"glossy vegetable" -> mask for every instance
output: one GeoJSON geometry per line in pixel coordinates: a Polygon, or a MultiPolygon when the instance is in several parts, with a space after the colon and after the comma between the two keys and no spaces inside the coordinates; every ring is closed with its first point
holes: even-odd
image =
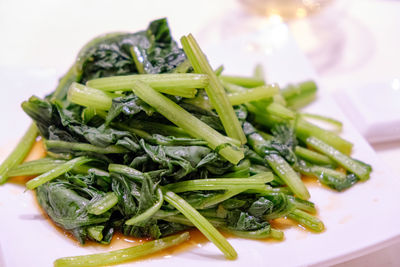
{"type": "Polygon", "coordinates": [[[39,204],[56,224],[73,234],[82,244],[89,240],[108,245],[117,230],[125,235],[155,239],[145,244],[129,249],[98,255],[62,258],[54,262],[58,266],[113,264],[145,255],[188,239],[188,234],[172,235],[196,226],[229,259],[235,259],[238,254],[219,230],[239,237],[256,239],[269,238],[282,240],[284,233],[272,227],[272,220],[283,217],[293,220],[314,232],[322,232],[325,224],[315,216],[317,205],[309,201],[311,195],[302,180],[302,175],[306,175],[337,191],[344,191],[361,180],[367,180],[372,170],[369,165],[349,157],[353,145],[333,132],[308,122],[310,118],[322,120],[340,128],[341,124],[334,120],[316,115],[303,115],[297,109],[315,98],[316,84],[310,81],[283,87],[265,82],[260,65],[256,68],[254,77],[225,75],[223,67],[213,70],[192,34],[182,38],[183,51],[172,38],[166,20],[160,19],[150,23],[147,30],[135,33],[113,33],[96,38],[83,47],[76,61],[63,78],[54,93],[44,98],[33,96],[22,104],[22,109],[34,120],[30,130],[8,159],[0,167],[0,182],[5,182],[8,177],[23,175],[38,175],[26,184],[27,188],[35,190],[39,204]],[[20,164],[39,132],[48,154],[46,158],[20,164]]]}

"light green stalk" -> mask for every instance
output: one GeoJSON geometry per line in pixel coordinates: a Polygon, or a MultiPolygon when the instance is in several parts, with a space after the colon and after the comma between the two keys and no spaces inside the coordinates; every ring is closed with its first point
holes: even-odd
{"type": "Polygon", "coordinates": [[[209,85],[205,89],[211,104],[216,110],[218,114],[226,132],[229,137],[239,140],[243,145],[247,141],[241,126],[223,87],[207,60],[193,36],[191,34],[186,37],[185,36],[181,38],[182,46],[195,71],[194,72],[207,74],[209,78],[209,85]]]}
{"type": "Polygon", "coordinates": [[[208,146],[214,149],[219,149],[218,153],[234,164],[237,164],[244,156],[243,152],[233,145],[234,144],[224,146],[229,143],[228,139],[212,128],[186,111],[173,101],[156,91],[143,82],[138,81],[134,84],[133,89],[134,93],[145,102],[157,110],[161,114],[173,123],[184,130],[192,136],[196,138],[204,140],[208,142],[208,146]]]}

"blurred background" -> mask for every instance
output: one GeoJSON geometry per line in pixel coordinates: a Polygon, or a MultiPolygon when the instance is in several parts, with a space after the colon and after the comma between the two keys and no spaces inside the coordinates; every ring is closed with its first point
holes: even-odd
{"type": "MultiPolygon", "coordinates": [[[[194,34],[202,46],[222,45],[229,40],[247,38],[246,49],[256,50],[263,53],[273,53],[276,46],[285,41],[288,35],[292,38],[318,74],[321,90],[327,90],[340,99],[345,98],[359,102],[359,110],[344,110],[356,125],[362,118],[357,118],[354,114],[364,109],[366,113],[375,118],[364,125],[358,125],[359,130],[365,135],[381,159],[392,169],[392,173],[400,177],[400,164],[396,163],[400,155],[400,34],[400,1],[390,0],[207,0],[198,1],[160,0],[137,1],[127,0],[58,0],[0,0],[0,71],[6,72],[33,69],[37,70],[36,75],[57,75],[63,73],[73,62],[78,51],[87,41],[100,34],[112,31],[136,31],[145,28],[150,20],[167,16],[176,39],[190,32],[194,34]],[[274,24],[273,34],[266,35],[264,30],[274,24]]],[[[399,244],[340,265],[341,266],[400,266],[399,244]]]]}

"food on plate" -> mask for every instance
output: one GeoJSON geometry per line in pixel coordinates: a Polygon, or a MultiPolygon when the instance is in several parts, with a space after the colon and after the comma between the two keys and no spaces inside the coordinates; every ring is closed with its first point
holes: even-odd
{"type": "Polygon", "coordinates": [[[112,33],[96,38],[83,47],[74,64],[60,81],[55,91],[44,98],[33,96],[22,104],[23,109],[34,121],[19,144],[0,167],[0,182],[5,183],[10,176],[35,175],[26,184],[27,189],[34,190],[41,208],[57,225],[69,232],[82,244],[89,239],[107,245],[117,231],[130,236],[151,238],[155,240],[138,247],[102,255],[62,258],[54,263],[59,266],[112,264],[144,255],[187,240],[190,236],[184,231],[196,227],[219,248],[227,259],[235,259],[238,254],[219,230],[238,237],[258,239],[270,238],[282,240],[284,233],[270,224],[274,219],[286,217],[315,232],[324,231],[324,224],[315,215],[316,205],[309,201],[310,193],[302,180],[304,176],[313,177],[325,186],[341,191],[369,178],[372,166],[350,157],[352,144],[339,136],[341,123],[333,119],[313,114],[304,114],[297,110],[315,99],[317,87],[313,80],[280,88],[277,84],[266,83],[260,66],[255,67],[254,77],[224,75],[224,68],[212,69],[194,37],[190,34],[181,38],[182,50],[172,38],[166,20],[160,19],[150,23],[147,30],[135,33],[112,33]],[[43,139],[47,157],[21,163],[39,134],[43,139]],[[311,122],[309,118],[331,124],[335,131],[322,128],[311,122]]]}

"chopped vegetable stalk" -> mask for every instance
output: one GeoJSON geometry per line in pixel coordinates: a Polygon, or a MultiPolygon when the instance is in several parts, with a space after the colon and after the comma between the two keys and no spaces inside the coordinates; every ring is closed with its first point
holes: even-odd
{"type": "Polygon", "coordinates": [[[310,194],[299,176],[284,159],[280,155],[276,153],[272,153],[268,147],[268,143],[261,135],[256,132],[251,132],[247,136],[250,146],[252,146],[256,153],[264,158],[268,163],[268,164],[274,171],[288,186],[293,193],[298,197],[305,200],[310,198],[310,194]]]}
{"type": "MultiPolygon", "coordinates": [[[[150,143],[169,146],[188,145],[188,144],[193,145],[207,145],[207,142],[203,140],[190,138],[191,137],[175,137],[177,138],[171,137],[164,137],[160,135],[157,134],[153,135],[150,134],[145,131],[128,126],[126,124],[120,123],[112,123],[112,126],[114,126],[119,129],[128,131],[135,134],[150,143]]],[[[178,130],[180,128],[174,127],[178,130]]],[[[234,140],[229,140],[232,141],[236,141],[234,140]]]]}
{"type": "Polygon", "coordinates": [[[31,149],[36,139],[38,132],[36,125],[32,123],[26,132],[17,145],[0,166],[0,184],[4,184],[8,179],[9,175],[8,174],[9,171],[21,163],[27,155],[31,149]]]}
{"type": "Polygon", "coordinates": [[[86,107],[82,112],[82,119],[84,123],[88,123],[96,114],[96,109],[95,109],[92,107],[86,107]]]}
{"type": "Polygon", "coordinates": [[[289,218],[296,221],[302,225],[303,226],[312,230],[316,232],[322,232],[325,228],[323,222],[317,218],[299,209],[295,209],[290,213],[286,216],[289,218]]]}
{"type": "Polygon", "coordinates": [[[170,191],[166,191],[164,194],[164,199],[178,210],[188,219],[212,242],[222,251],[226,258],[232,260],[236,258],[237,254],[235,250],[219,232],[195,209],[183,199],[174,193],[170,191]]]}
{"type": "Polygon", "coordinates": [[[241,190],[256,189],[261,188],[267,183],[272,181],[273,177],[272,173],[260,173],[252,177],[246,178],[211,178],[205,179],[191,180],[175,183],[170,184],[164,187],[166,191],[169,190],[177,193],[189,191],[204,190],[241,190]]]}
{"type": "Polygon", "coordinates": [[[340,133],[342,130],[343,125],[342,122],[332,118],[320,115],[307,113],[301,113],[300,116],[306,119],[312,119],[326,123],[330,125],[332,129],[332,131],[336,133],[340,133]]]}
{"type": "Polygon", "coordinates": [[[246,190],[238,189],[235,189],[231,190],[226,190],[224,193],[213,196],[208,198],[204,201],[202,201],[200,205],[196,205],[195,208],[198,209],[205,209],[209,207],[213,206],[226,200],[245,191],[246,190]]]}
{"type": "Polygon", "coordinates": [[[269,104],[268,104],[265,109],[271,115],[279,117],[286,120],[294,119],[296,114],[289,109],[282,105],[278,103],[273,102],[269,104]]]}
{"type": "Polygon", "coordinates": [[[306,140],[307,145],[319,152],[324,154],[344,168],[349,171],[353,173],[361,180],[367,180],[371,171],[369,166],[367,166],[351,158],[337,150],[333,147],[314,137],[308,137],[306,140]]]}
{"type": "Polygon", "coordinates": [[[298,156],[304,159],[309,162],[322,165],[333,165],[336,163],[333,161],[328,157],[324,155],[300,146],[296,146],[295,151],[296,156],[298,156]]]}
{"type": "Polygon", "coordinates": [[[90,266],[101,266],[121,263],[142,257],[162,250],[179,244],[185,241],[189,240],[190,236],[188,232],[183,232],[185,233],[178,234],[155,240],[147,242],[146,243],[129,248],[117,250],[109,252],[82,256],[68,257],[57,259],[54,263],[55,267],[90,266]]]}
{"type": "Polygon", "coordinates": [[[72,170],[73,173],[80,174],[88,174],[90,173],[99,176],[105,177],[109,177],[110,176],[109,173],[103,170],[86,165],[78,165],[80,166],[75,166],[72,170]]]}
{"type": "Polygon", "coordinates": [[[109,164],[108,169],[111,172],[122,174],[128,177],[136,182],[142,183],[144,178],[144,174],[141,172],[137,170],[124,165],[118,164],[109,164]]]}
{"type": "Polygon", "coordinates": [[[317,211],[315,207],[314,203],[313,203],[309,201],[300,199],[293,196],[288,196],[289,201],[290,201],[294,204],[296,208],[310,213],[315,214],[317,211]]]}
{"type": "Polygon", "coordinates": [[[358,181],[358,178],[352,173],[348,174],[328,168],[315,165],[313,166],[307,166],[304,168],[299,168],[299,171],[303,174],[309,176],[314,176],[323,184],[335,190],[340,192],[350,187],[358,181]]]}
{"type": "Polygon", "coordinates": [[[143,62],[141,62],[141,58],[139,50],[137,46],[133,46],[130,48],[130,52],[133,59],[135,63],[135,65],[139,73],[140,74],[144,74],[146,73],[143,66],[143,62]]]}
{"type": "Polygon", "coordinates": [[[91,159],[84,157],[78,157],[67,162],[43,174],[34,178],[26,183],[26,187],[31,190],[47,182],[52,180],[65,173],[69,171],[75,167],[86,163],[90,161],[91,161],[91,159]]]}
{"type": "Polygon", "coordinates": [[[158,199],[156,203],[151,207],[142,213],[131,218],[124,223],[128,225],[133,225],[138,224],[142,222],[151,218],[161,207],[164,201],[164,199],[162,191],[160,188],[158,188],[157,193],[158,199]]]}
{"type": "Polygon", "coordinates": [[[222,81],[233,84],[249,88],[265,85],[265,82],[263,78],[247,77],[237,76],[221,75],[220,78],[222,81]]]}
{"type": "Polygon", "coordinates": [[[56,88],[50,99],[52,100],[50,101],[59,100],[63,100],[67,95],[68,90],[70,85],[74,82],[76,82],[81,79],[82,71],[83,70],[79,69],[77,62],[75,64],[71,66],[67,73],[60,79],[59,83],[56,88]]]}
{"type": "Polygon", "coordinates": [[[46,149],[54,152],[57,151],[81,151],[92,152],[102,154],[114,154],[125,153],[129,150],[121,146],[116,145],[112,145],[105,147],[101,147],[85,143],[75,143],[63,141],[53,140],[45,140],[45,143],[46,149]]]}
{"type": "Polygon", "coordinates": [[[100,110],[110,110],[112,103],[112,96],[103,91],[82,85],[74,82],[71,85],[68,91],[68,100],[72,102],[83,106],[92,108],[100,110]]]}
{"type": "Polygon", "coordinates": [[[136,95],[148,104],[154,108],[161,114],[173,123],[187,132],[193,137],[205,140],[212,149],[219,149],[218,153],[232,163],[237,164],[244,156],[243,152],[238,149],[234,145],[230,145],[225,137],[206,124],[195,117],[171,100],[156,91],[143,82],[137,81],[134,85],[133,90],[136,95]]]}
{"type": "Polygon", "coordinates": [[[228,136],[235,139],[239,140],[242,144],[246,143],[246,138],[241,127],[238,119],[231,105],[224,89],[218,78],[214,72],[193,36],[191,34],[186,37],[185,36],[181,38],[182,46],[195,71],[195,72],[208,74],[209,78],[209,85],[205,87],[206,92],[209,98],[211,104],[216,110],[219,116],[223,126],[228,136]]]}
{"type": "MultiPolygon", "coordinates": [[[[171,216],[160,218],[161,219],[170,222],[182,224],[187,226],[191,226],[194,227],[195,225],[188,219],[184,216],[180,215],[171,215],[171,216]]],[[[222,227],[226,225],[226,223],[223,219],[217,218],[205,218],[211,225],[217,228],[218,228],[222,227]]]]}
{"type": "Polygon", "coordinates": [[[281,93],[285,100],[288,107],[294,109],[298,109],[308,104],[315,99],[316,95],[317,87],[314,81],[307,81],[294,85],[291,84],[282,89],[281,93]]]}
{"type": "Polygon", "coordinates": [[[302,199],[309,199],[310,195],[307,189],[304,184],[301,180],[299,176],[281,156],[276,154],[270,154],[265,156],[265,158],[270,166],[281,179],[285,182],[295,195],[302,199]]]}
{"type": "Polygon", "coordinates": [[[351,153],[352,148],[352,144],[334,133],[323,129],[313,124],[308,122],[301,118],[298,118],[295,125],[296,134],[300,139],[305,140],[306,138],[311,136],[319,139],[338,150],[343,153],[347,155],[351,153]]]}
{"type": "MultiPolygon", "coordinates": [[[[226,82],[220,79],[221,84],[223,85],[226,90],[230,93],[239,93],[248,90],[247,88],[234,84],[226,82]]],[[[263,86],[262,84],[261,86],[263,86]]]]}
{"type": "Polygon", "coordinates": [[[154,133],[156,133],[168,136],[184,137],[188,137],[189,135],[182,129],[172,125],[168,125],[160,123],[148,121],[140,120],[129,120],[130,124],[127,126],[143,130],[147,132],[154,133]]]}
{"type": "Polygon", "coordinates": [[[262,99],[266,99],[271,97],[279,92],[279,88],[274,84],[270,85],[266,85],[254,88],[239,92],[233,93],[228,94],[229,102],[230,100],[231,105],[237,105],[242,104],[247,102],[256,101],[262,99]]]}
{"type": "Polygon", "coordinates": [[[228,227],[222,227],[221,229],[225,232],[232,234],[239,237],[253,239],[259,239],[272,238],[278,240],[282,240],[284,235],[282,231],[272,229],[269,224],[267,227],[258,230],[252,231],[242,231],[231,229],[228,227]]]}
{"type": "Polygon", "coordinates": [[[216,76],[220,76],[221,74],[224,70],[224,66],[222,65],[218,67],[214,72],[216,75],[216,76]]]}
{"type": "Polygon", "coordinates": [[[94,202],[89,203],[87,207],[87,209],[88,213],[96,215],[99,215],[104,213],[110,209],[118,203],[118,199],[117,195],[113,192],[109,192],[103,196],[99,199],[94,202]]]}
{"type": "Polygon", "coordinates": [[[50,158],[43,158],[41,159],[25,162],[21,164],[10,170],[7,174],[7,175],[11,177],[14,176],[35,175],[44,173],[51,170],[60,165],[66,162],[65,160],[62,160],[50,158]]]}
{"type": "Polygon", "coordinates": [[[205,88],[208,84],[208,77],[204,74],[196,74],[188,73],[176,74],[170,73],[172,74],[154,74],[132,75],[108,77],[90,80],[85,84],[89,87],[95,88],[104,91],[130,91],[134,83],[139,80],[146,83],[154,89],[162,93],[186,97],[194,97],[197,91],[195,88],[205,88]]]}
{"type": "Polygon", "coordinates": [[[104,227],[105,226],[98,225],[96,226],[89,226],[87,230],[90,237],[99,242],[101,242],[103,238],[103,234],[102,234],[104,227]]]}
{"type": "Polygon", "coordinates": [[[253,74],[253,78],[260,79],[264,80],[265,83],[265,72],[262,64],[258,64],[254,67],[253,74]]]}

